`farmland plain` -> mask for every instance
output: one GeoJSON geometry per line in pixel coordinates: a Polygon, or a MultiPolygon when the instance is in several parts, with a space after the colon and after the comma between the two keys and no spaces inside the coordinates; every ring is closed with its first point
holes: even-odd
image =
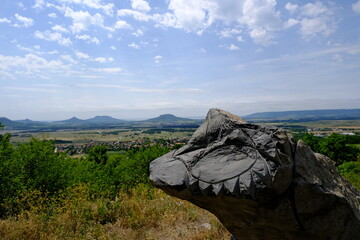
{"type": "MultiPolygon", "coordinates": [[[[41,139],[56,140],[56,143],[64,143],[85,144],[91,142],[97,142],[99,143],[121,141],[130,141],[147,138],[148,139],[159,139],[182,138],[190,138],[196,128],[186,128],[176,127],[172,128],[146,127],[142,128],[126,127],[121,128],[107,129],[100,128],[84,130],[64,129],[53,131],[46,131],[18,130],[8,131],[12,136],[12,142],[17,143],[29,141],[29,139],[33,137],[41,139]]],[[[276,126],[287,130],[291,133],[311,132],[315,134],[329,134],[333,133],[356,134],[360,134],[360,120],[323,120],[321,121],[291,122],[277,122],[255,123],[255,124],[276,126]]]]}

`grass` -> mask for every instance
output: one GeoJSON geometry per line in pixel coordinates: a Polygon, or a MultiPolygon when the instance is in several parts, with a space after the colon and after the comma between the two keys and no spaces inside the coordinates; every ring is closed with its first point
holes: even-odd
{"type": "Polygon", "coordinates": [[[35,192],[26,194],[19,200],[23,205],[23,209],[20,214],[9,218],[0,220],[0,239],[9,240],[22,239],[33,240],[72,239],[111,239],[128,240],[137,239],[160,240],[171,239],[178,240],[182,239],[197,240],[212,239],[216,240],[229,239],[230,235],[217,219],[212,214],[189,203],[169,196],[157,189],[152,188],[146,185],[141,185],[126,193],[120,193],[118,198],[114,200],[104,198],[92,199],[87,188],[83,186],[76,187],[63,195],[49,200],[35,192]]]}

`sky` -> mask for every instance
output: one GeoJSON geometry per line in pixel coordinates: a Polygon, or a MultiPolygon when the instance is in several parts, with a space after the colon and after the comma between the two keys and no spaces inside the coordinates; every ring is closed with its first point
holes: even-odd
{"type": "Polygon", "coordinates": [[[257,112],[293,110],[360,108],[360,0],[325,1],[283,0],[0,0],[0,115],[15,120],[29,118],[33,120],[63,120],[74,116],[85,119],[98,115],[107,115],[122,119],[147,118],[169,113],[182,117],[192,117],[205,116],[209,108],[220,108],[241,116],[257,112]]]}

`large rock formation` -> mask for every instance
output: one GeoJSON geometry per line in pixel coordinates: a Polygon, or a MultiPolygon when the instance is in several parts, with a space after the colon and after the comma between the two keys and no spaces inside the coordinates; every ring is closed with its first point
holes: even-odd
{"type": "Polygon", "coordinates": [[[169,153],[153,161],[150,166],[150,178],[156,187],[161,188],[170,195],[187,200],[215,214],[223,224],[233,235],[233,239],[360,239],[360,193],[339,175],[332,160],[323,155],[313,152],[304,142],[300,141],[296,144],[290,136],[284,130],[273,127],[248,124],[238,117],[227,112],[217,109],[211,109],[205,121],[194,134],[185,146],[169,153]]]}

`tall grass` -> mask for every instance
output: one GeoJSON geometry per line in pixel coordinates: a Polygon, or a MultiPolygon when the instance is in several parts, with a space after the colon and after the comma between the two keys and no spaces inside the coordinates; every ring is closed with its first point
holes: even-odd
{"type": "Polygon", "coordinates": [[[78,186],[63,192],[56,197],[51,197],[44,195],[37,191],[28,192],[17,199],[21,211],[15,216],[0,220],[0,239],[8,240],[17,239],[45,239],[122,239],[126,240],[137,239],[152,239],[156,240],[167,239],[188,239],[193,240],[214,239],[229,239],[230,235],[215,217],[209,213],[185,201],[170,197],[159,190],[143,184],[139,184],[128,192],[120,192],[116,199],[104,198],[92,198],[90,191],[87,186],[78,186]]]}

